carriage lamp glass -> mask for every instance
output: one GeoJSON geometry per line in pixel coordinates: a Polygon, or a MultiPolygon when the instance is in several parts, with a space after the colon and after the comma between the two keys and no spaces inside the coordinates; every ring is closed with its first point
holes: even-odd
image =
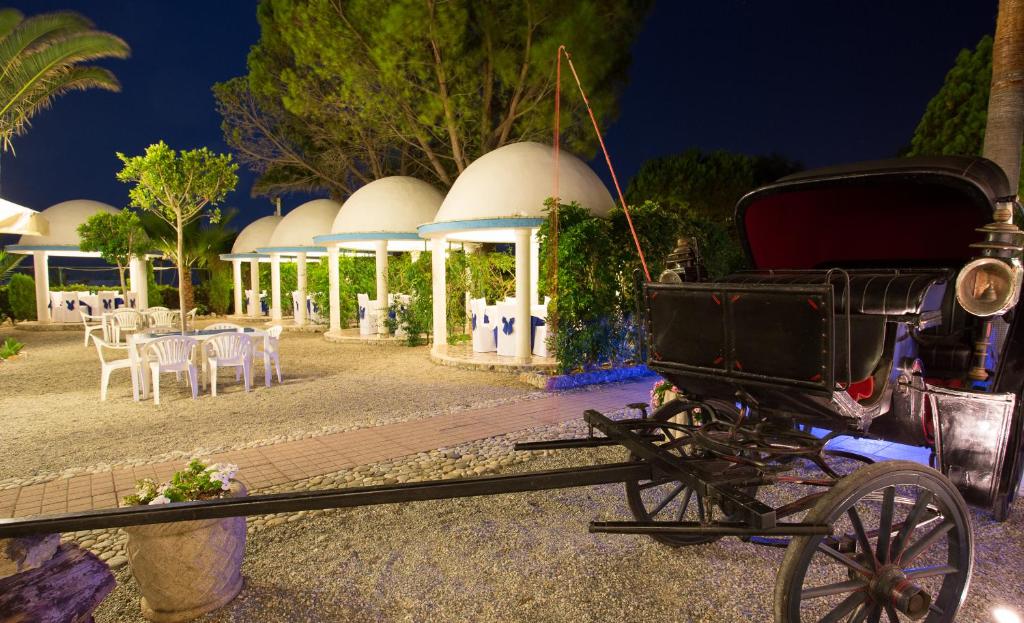
{"type": "Polygon", "coordinates": [[[998,607],[993,610],[993,616],[995,623],[1022,623],[1022,620],[1019,614],[1009,608],[1003,607],[998,607]]]}
{"type": "Polygon", "coordinates": [[[975,316],[984,317],[1003,314],[1015,305],[1019,297],[1022,274],[1020,265],[992,257],[987,257],[974,260],[967,264],[957,277],[956,284],[957,300],[964,309],[975,316]]]}

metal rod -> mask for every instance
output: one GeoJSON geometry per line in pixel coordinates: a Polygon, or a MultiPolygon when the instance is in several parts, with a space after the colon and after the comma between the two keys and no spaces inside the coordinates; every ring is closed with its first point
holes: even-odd
{"type": "Polygon", "coordinates": [[[687,521],[630,522],[626,521],[612,521],[610,522],[591,522],[589,529],[590,533],[608,533],[649,535],[653,534],[676,535],[755,536],[789,536],[812,535],[832,535],[832,527],[826,524],[790,523],[779,523],[770,528],[756,528],[739,522],[716,522],[705,524],[687,521]]]}
{"type": "MultiPolygon", "coordinates": [[[[541,441],[516,443],[512,448],[516,451],[525,451],[551,449],[565,449],[588,448],[619,445],[618,441],[608,438],[595,437],[593,438],[583,438],[548,440],[541,441]]],[[[650,442],[657,442],[664,441],[664,436],[660,434],[640,434],[640,438],[650,442]]]]}
{"type": "Polygon", "coordinates": [[[420,482],[368,487],[293,492],[151,506],[138,506],[18,519],[0,519],[0,539],[38,534],[228,517],[433,500],[536,491],[651,479],[651,466],[638,462],[579,467],[511,475],[420,482]]]}

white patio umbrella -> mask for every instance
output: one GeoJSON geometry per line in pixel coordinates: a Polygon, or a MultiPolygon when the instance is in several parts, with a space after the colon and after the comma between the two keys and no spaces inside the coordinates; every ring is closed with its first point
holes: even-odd
{"type": "Polygon", "coordinates": [[[45,218],[35,211],[0,198],[0,234],[15,234],[41,236],[48,234],[48,224],[45,218]]]}

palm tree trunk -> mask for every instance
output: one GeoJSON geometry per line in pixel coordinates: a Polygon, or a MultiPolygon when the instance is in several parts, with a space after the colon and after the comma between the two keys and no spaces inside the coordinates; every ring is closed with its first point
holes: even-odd
{"type": "Polygon", "coordinates": [[[179,298],[179,318],[182,335],[184,335],[186,330],[185,319],[187,310],[185,304],[185,295],[186,269],[184,261],[184,237],[182,217],[180,211],[177,216],[177,225],[176,229],[177,237],[177,261],[179,284],[178,292],[179,298]]]}
{"type": "Polygon", "coordinates": [[[1015,192],[1019,184],[1022,144],[1024,140],[1024,0],[1000,0],[995,36],[993,46],[992,77],[986,129],[984,138],[983,155],[1001,166],[1009,179],[1011,187],[1015,192]]]}

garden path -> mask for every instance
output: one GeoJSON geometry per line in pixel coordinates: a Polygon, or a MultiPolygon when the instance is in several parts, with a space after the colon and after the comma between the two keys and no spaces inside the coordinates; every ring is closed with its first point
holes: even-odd
{"type": "MultiPolygon", "coordinates": [[[[648,401],[652,380],[647,378],[637,381],[613,384],[585,392],[557,393],[547,397],[467,410],[416,420],[363,428],[263,446],[214,454],[209,457],[212,462],[233,463],[239,466],[239,478],[252,490],[303,480],[368,463],[382,461],[535,427],[553,424],[580,417],[585,409],[612,411],[623,408],[627,403],[648,401]]],[[[119,499],[134,492],[136,479],[152,478],[161,483],[182,466],[181,460],[116,469],[54,480],[45,483],[0,490],[0,518],[83,511],[115,507],[119,499]]]]}

